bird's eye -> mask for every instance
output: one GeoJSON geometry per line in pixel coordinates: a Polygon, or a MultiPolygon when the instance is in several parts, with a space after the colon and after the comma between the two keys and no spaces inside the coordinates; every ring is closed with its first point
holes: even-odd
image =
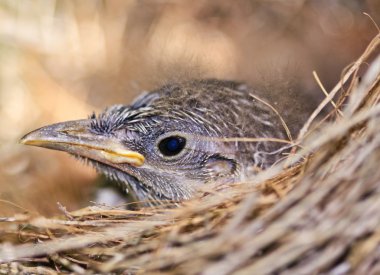
{"type": "Polygon", "coordinates": [[[161,153],[165,156],[174,156],[180,153],[184,148],[186,144],[186,139],[182,137],[178,136],[171,136],[166,138],[165,138],[159,142],[158,147],[161,153]]]}

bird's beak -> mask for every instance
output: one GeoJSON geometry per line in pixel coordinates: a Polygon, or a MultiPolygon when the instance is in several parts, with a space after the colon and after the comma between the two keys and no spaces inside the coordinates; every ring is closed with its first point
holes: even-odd
{"type": "Polygon", "coordinates": [[[145,160],[144,156],[137,152],[129,150],[122,143],[118,141],[116,137],[108,136],[104,136],[93,133],[89,130],[91,121],[89,120],[77,120],[75,121],[69,121],[46,126],[33,131],[24,136],[19,142],[23,144],[36,146],[63,151],[76,155],[99,161],[103,163],[116,164],[126,163],[135,166],[142,166],[145,160]]]}

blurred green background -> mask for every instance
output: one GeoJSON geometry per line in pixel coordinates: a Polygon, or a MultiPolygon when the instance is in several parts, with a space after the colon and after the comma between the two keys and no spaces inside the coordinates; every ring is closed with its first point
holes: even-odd
{"type": "Polygon", "coordinates": [[[95,191],[97,178],[94,171],[63,153],[21,146],[17,142],[23,134],[37,127],[56,122],[87,117],[93,111],[99,111],[110,104],[119,103],[128,103],[143,90],[155,88],[167,82],[185,79],[213,77],[243,80],[255,85],[262,82],[295,81],[300,92],[306,93],[312,98],[321,97],[321,93],[312,76],[312,70],[316,71],[326,87],[331,88],[339,79],[342,69],[353,61],[360,54],[377,31],[375,26],[363,12],[369,13],[375,22],[380,23],[380,0],[293,0],[289,1],[269,0],[158,0],[154,1],[134,0],[83,0],[79,1],[59,0],[0,0],[0,216],[23,212],[37,213],[50,215],[58,212],[57,201],[71,210],[89,205],[95,191]]]}

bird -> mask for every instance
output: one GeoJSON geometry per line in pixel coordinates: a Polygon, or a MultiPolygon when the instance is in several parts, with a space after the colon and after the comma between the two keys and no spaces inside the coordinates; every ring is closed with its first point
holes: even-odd
{"type": "Polygon", "coordinates": [[[62,122],[42,127],[27,134],[20,140],[22,144],[63,151],[85,160],[94,166],[98,171],[119,182],[122,186],[130,188],[138,200],[148,205],[156,205],[165,202],[179,202],[192,198],[198,189],[210,183],[227,184],[246,179],[273,165],[285,156],[292,144],[292,136],[300,129],[298,115],[289,111],[292,104],[281,106],[281,102],[286,100],[273,100],[242,82],[227,80],[207,79],[174,82],[166,84],[155,90],[143,93],[129,105],[113,105],[97,115],[93,114],[86,119],[62,122]]]}

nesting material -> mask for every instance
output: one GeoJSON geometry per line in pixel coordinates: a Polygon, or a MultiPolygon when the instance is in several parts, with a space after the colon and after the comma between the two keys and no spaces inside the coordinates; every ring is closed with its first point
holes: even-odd
{"type": "Polygon", "coordinates": [[[60,273],[128,273],[225,274],[312,274],[320,273],[335,274],[374,274],[380,272],[380,168],[380,56],[379,52],[380,34],[373,39],[361,57],[347,69],[338,83],[307,122],[295,144],[294,150],[284,162],[266,171],[247,183],[221,187],[217,190],[204,190],[197,199],[185,202],[180,208],[125,210],[91,207],[69,213],[62,208],[63,216],[49,219],[37,216],[20,215],[0,218],[0,274],[21,273],[55,274],[60,273]],[[314,117],[328,104],[333,104],[334,109],[329,115],[329,122],[317,123],[314,117]],[[358,69],[366,66],[364,76],[358,79],[358,69]],[[341,97],[332,102],[338,92],[341,97]]]}

